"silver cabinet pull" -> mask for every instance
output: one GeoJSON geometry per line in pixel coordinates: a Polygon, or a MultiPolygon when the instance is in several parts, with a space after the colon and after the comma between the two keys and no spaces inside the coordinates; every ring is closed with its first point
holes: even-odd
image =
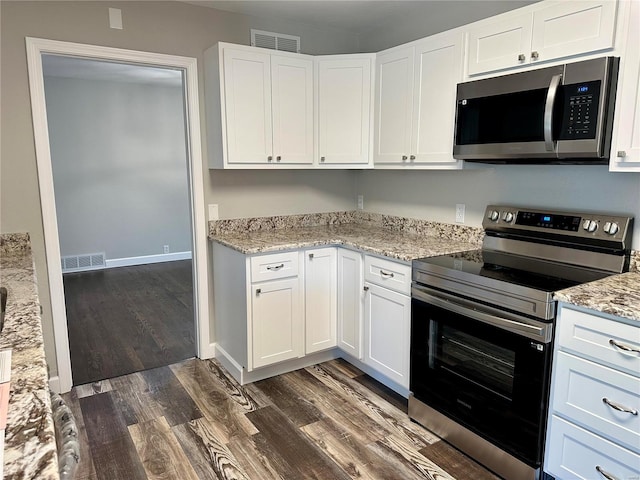
{"type": "Polygon", "coordinates": [[[405,155],[402,155],[402,160],[405,161],[409,158],[405,155]]]}
{"type": "Polygon", "coordinates": [[[323,162],[325,162],[325,158],[323,155],[321,158],[320,156],[320,161],[323,162]]]}
{"type": "Polygon", "coordinates": [[[280,162],[281,160],[281,156],[277,156],[276,159],[277,162],[280,162]]]}
{"type": "Polygon", "coordinates": [[[620,158],[625,158],[627,156],[626,151],[618,151],[617,153],[617,157],[620,158]]]}
{"type": "Polygon", "coordinates": [[[363,289],[365,292],[369,290],[369,287],[368,286],[364,286],[363,289]]]}
{"type": "Polygon", "coordinates": [[[267,158],[268,162],[271,162],[273,158],[272,156],[268,156],[267,158]]]}
{"type": "Polygon", "coordinates": [[[385,277],[392,278],[394,277],[394,273],[384,272],[386,271],[380,270],[380,274],[385,277]]]}
{"type": "Polygon", "coordinates": [[[309,253],[309,259],[313,259],[314,258],[314,254],[313,253],[309,253]]]}
{"type": "Polygon", "coordinates": [[[624,351],[636,353],[640,353],[640,349],[635,348],[630,346],[616,341],[617,340],[609,339],[609,344],[618,348],[624,351]]]}
{"type": "Polygon", "coordinates": [[[410,155],[409,159],[412,161],[416,159],[416,156],[414,155],[410,155]]]}
{"type": "Polygon", "coordinates": [[[626,407],[610,400],[605,397],[602,398],[603,403],[607,404],[607,405],[616,410],[622,412],[637,416],[638,415],[638,411],[634,409],[626,407]]]}
{"type": "Polygon", "coordinates": [[[256,295],[259,295],[261,293],[261,289],[259,288],[257,288],[256,291],[256,295]]]}
{"type": "Polygon", "coordinates": [[[618,480],[617,477],[616,477],[610,473],[606,472],[603,468],[598,465],[595,468],[597,472],[601,474],[605,479],[610,480],[618,480]]]}
{"type": "Polygon", "coordinates": [[[524,54],[519,54],[518,57],[518,61],[520,62],[524,62],[526,57],[525,56],[524,54]]]}
{"type": "Polygon", "coordinates": [[[284,266],[284,264],[281,264],[273,266],[268,266],[266,270],[275,271],[282,269],[284,266]]]}
{"type": "Polygon", "coordinates": [[[531,54],[531,59],[536,60],[540,59],[539,58],[539,53],[537,51],[533,51],[531,54]]]}

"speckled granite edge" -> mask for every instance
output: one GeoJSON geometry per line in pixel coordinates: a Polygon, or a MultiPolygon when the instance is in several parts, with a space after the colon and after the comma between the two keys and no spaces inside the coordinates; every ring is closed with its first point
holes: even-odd
{"type": "Polygon", "coordinates": [[[30,238],[28,233],[7,233],[5,234],[0,234],[0,256],[2,256],[20,253],[25,253],[30,250],[30,238]]]}
{"type": "Polygon", "coordinates": [[[0,242],[3,246],[0,262],[0,284],[8,289],[8,298],[4,329],[0,337],[0,349],[12,349],[9,409],[5,434],[4,463],[4,479],[59,479],[55,436],[48,382],[48,374],[45,356],[35,267],[27,234],[0,234],[0,242]]]}
{"type": "Polygon", "coordinates": [[[355,223],[363,223],[379,225],[386,229],[400,233],[405,233],[442,238],[481,245],[484,234],[481,228],[450,224],[410,218],[360,211],[350,211],[281,216],[228,219],[209,222],[209,238],[219,235],[272,230],[284,228],[288,229],[332,225],[339,225],[355,223]]]}

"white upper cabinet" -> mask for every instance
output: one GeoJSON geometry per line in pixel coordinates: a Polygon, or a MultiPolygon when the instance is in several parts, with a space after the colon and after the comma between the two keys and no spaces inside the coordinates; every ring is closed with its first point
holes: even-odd
{"type": "Polygon", "coordinates": [[[210,168],[256,168],[278,165],[288,168],[304,168],[312,165],[314,154],[313,97],[313,58],[295,54],[272,53],[263,49],[225,44],[219,44],[205,51],[205,72],[207,87],[206,93],[210,168]]]}
{"type": "Polygon", "coordinates": [[[373,84],[372,73],[373,55],[355,54],[353,55],[337,55],[316,57],[317,65],[316,99],[317,121],[318,162],[320,167],[356,168],[367,168],[372,166],[371,146],[372,90],[373,84]]]}
{"type": "Polygon", "coordinates": [[[616,13],[617,2],[613,0],[576,0],[570,1],[542,2],[540,8],[525,14],[515,12],[501,15],[495,19],[479,22],[469,30],[468,65],[468,74],[473,75],[541,62],[548,61],[610,49],[614,47],[616,13]]]}
{"type": "Polygon", "coordinates": [[[459,30],[433,36],[414,43],[410,46],[381,53],[377,56],[375,139],[374,161],[377,168],[460,168],[463,163],[453,158],[452,151],[455,110],[456,86],[463,78],[463,35],[459,30]]]}
{"type": "Polygon", "coordinates": [[[640,1],[624,2],[628,9],[623,27],[626,47],[621,60],[614,124],[614,138],[611,153],[610,171],[640,171],[640,1]]]}

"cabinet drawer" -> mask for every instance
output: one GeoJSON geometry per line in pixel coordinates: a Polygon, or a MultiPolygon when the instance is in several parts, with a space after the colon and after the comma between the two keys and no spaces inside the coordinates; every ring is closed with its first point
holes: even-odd
{"type": "Polygon", "coordinates": [[[370,282],[398,292],[403,294],[410,295],[411,291],[411,266],[368,255],[365,255],[365,268],[364,277],[366,282],[370,282]]]}
{"type": "Polygon", "coordinates": [[[640,370],[640,345],[640,326],[637,327],[613,320],[563,307],[560,313],[558,323],[558,342],[561,350],[574,352],[578,355],[587,357],[638,377],[640,370]],[[623,350],[625,347],[635,349],[636,351],[623,350]]]}
{"type": "Polygon", "coordinates": [[[251,283],[273,280],[276,279],[290,277],[298,275],[298,252],[286,252],[267,255],[263,255],[251,257],[251,283]]]}
{"type": "Polygon", "coordinates": [[[562,414],[593,431],[599,433],[628,448],[640,453],[640,383],[638,378],[563,352],[558,352],[555,367],[556,371],[555,376],[553,402],[552,409],[562,414]],[[633,411],[627,412],[616,410],[612,405],[633,411]]]}
{"type": "Polygon", "coordinates": [[[636,478],[640,475],[640,456],[605,439],[583,429],[554,415],[550,421],[547,450],[547,454],[544,471],[560,479],[567,480],[582,479],[586,480],[605,479],[606,477],[599,472],[597,467],[617,479],[624,480],[636,478]]]}

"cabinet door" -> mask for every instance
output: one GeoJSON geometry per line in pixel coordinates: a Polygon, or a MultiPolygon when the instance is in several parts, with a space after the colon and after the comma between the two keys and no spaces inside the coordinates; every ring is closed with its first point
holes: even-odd
{"type": "Polygon", "coordinates": [[[530,60],[535,61],[549,60],[613,48],[614,40],[617,1],[608,0],[580,0],[568,2],[556,2],[545,8],[534,12],[530,60]]]}
{"type": "Polygon", "coordinates": [[[318,83],[317,87],[318,103],[318,151],[320,158],[320,165],[334,164],[362,166],[370,163],[371,103],[371,58],[353,58],[331,59],[323,58],[318,60],[318,83]]]}
{"type": "Polygon", "coordinates": [[[513,67],[528,62],[531,43],[532,21],[532,14],[514,15],[496,22],[484,23],[469,31],[468,64],[468,74],[471,75],[513,67]]]}
{"type": "Polygon", "coordinates": [[[368,289],[365,296],[365,363],[401,386],[409,388],[410,320],[411,301],[409,296],[391,291],[373,284],[367,283],[368,289]]]}
{"type": "Polygon", "coordinates": [[[640,171],[640,1],[626,2],[626,7],[630,9],[626,17],[626,49],[621,61],[618,91],[616,103],[616,111],[614,119],[614,134],[616,138],[612,145],[610,169],[618,171],[640,171]]]}
{"type": "Polygon", "coordinates": [[[273,130],[273,162],[283,164],[312,164],[314,151],[313,98],[313,60],[273,55],[271,59],[272,90],[273,130]]]}
{"type": "Polygon", "coordinates": [[[415,48],[415,92],[411,149],[410,162],[448,166],[462,165],[454,159],[452,154],[456,105],[456,86],[463,78],[463,34],[456,32],[452,34],[437,35],[417,44],[415,48]]]}
{"type": "Polygon", "coordinates": [[[224,49],[224,93],[228,164],[260,164],[268,162],[268,157],[272,156],[272,124],[270,58],[269,54],[229,49],[224,49]]]}
{"type": "Polygon", "coordinates": [[[414,47],[377,55],[376,63],[376,78],[374,163],[407,163],[409,159],[411,136],[411,124],[414,105],[414,47]]]}
{"type": "Polygon", "coordinates": [[[335,247],[309,250],[304,251],[305,259],[305,273],[304,277],[305,285],[305,353],[308,354],[334,347],[336,346],[337,319],[337,256],[335,247]]]}
{"type": "Polygon", "coordinates": [[[289,279],[253,284],[251,294],[251,310],[252,368],[257,368],[302,356],[302,314],[299,279],[294,277],[289,279]]]}
{"type": "Polygon", "coordinates": [[[363,289],[363,275],[362,256],[359,252],[343,249],[338,249],[338,295],[337,299],[338,307],[337,311],[338,319],[338,347],[350,355],[358,359],[362,359],[363,289]]]}

